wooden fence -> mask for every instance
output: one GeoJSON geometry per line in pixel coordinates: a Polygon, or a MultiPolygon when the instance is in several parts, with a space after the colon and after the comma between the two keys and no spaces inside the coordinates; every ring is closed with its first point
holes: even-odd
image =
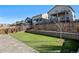
{"type": "Polygon", "coordinates": [[[0,34],[4,34],[13,33],[19,31],[21,31],[21,28],[20,27],[12,26],[10,27],[0,27],[0,34]]]}
{"type": "Polygon", "coordinates": [[[77,23],[58,23],[56,24],[52,23],[48,24],[44,24],[32,25],[32,29],[35,30],[43,30],[54,31],[58,31],[59,32],[61,28],[62,33],[63,32],[79,32],[79,22],[77,23]]]}

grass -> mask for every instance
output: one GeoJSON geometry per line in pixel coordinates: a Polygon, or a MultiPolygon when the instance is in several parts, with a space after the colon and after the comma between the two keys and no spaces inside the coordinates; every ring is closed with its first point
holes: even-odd
{"type": "Polygon", "coordinates": [[[79,45],[79,40],[74,40],[66,39],[62,47],[61,52],[64,53],[62,52],[67,53],[74,53],[78,51],[79,45]]]}
{"type": "Polygon", "coordinates": [[[48,53],[55,52],[60,52],[63,42],[61,43],[62,42],[58,42],[59,38],[46,36],[42,35],[35,34],[22,32],[16,32],[18,33],[14,33],[10,35],[17,39],[23,42],[33,48],[37,50],[38,51],[43,53],[44,52],[48,53]]]}

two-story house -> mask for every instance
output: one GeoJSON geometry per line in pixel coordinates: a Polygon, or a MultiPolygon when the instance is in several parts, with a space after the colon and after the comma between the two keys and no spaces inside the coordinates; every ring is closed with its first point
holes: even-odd
{"type": "Polygon", "coordinates": [[[48,11],[48,19],[51,21],[57,21],[55,22],[61,21],[62,22],[67,21],[71,21],[75,20],[75,12],[72,8],[71,6],[67,5],[58,5],[54,6],[51,10],[48,11]]]}
{"type": "Polygon", "coordinates": [[[48,14],[47,13],[45,14],[40,14],[32,17],[32,19],[33,25],[38,24],[44,23],[46,19],[47,21],[48,19],[48,14]]]}

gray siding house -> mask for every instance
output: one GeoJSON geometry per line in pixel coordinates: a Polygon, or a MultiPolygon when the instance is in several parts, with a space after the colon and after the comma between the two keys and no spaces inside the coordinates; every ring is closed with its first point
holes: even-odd
{"type": "Polygon", "coordinates": [[[47,19],[48,21],[48,14],[47,13],[45,14],[40,14],[32,17],[33,26],[34,25],[44,23],[47,19]]]}
{"type": "Polygon", "coordinates": [[[71,21],[75,20],[75,12],[72,8],[71,6],[65,5],[58,5],[54,6],[51,10],[48,11],[48,19],[51,21],[58,21],[56,22],[61,21],[71,21]]]}

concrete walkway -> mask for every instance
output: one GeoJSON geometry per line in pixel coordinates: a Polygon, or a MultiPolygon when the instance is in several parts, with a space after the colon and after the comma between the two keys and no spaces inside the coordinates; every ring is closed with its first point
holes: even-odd
{"type": "Polygon", "coordinates": [[[37,51],[23,43],[13,38],[9,35],[0,35],[0,53],[37,53],[39,51],[37,51]]]}

